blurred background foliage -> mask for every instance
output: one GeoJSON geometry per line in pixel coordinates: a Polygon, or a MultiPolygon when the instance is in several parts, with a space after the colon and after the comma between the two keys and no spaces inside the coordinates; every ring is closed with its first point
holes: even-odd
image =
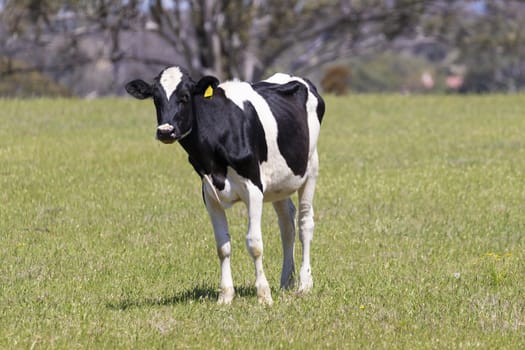
{"type": "Polygon", "coordinates": [[[287,0],[95,0],[0,0],[0,96],[15,96],[68,95],[91,97],[124,94],[123,83],[137,77],[151,78],[167,65],[180,65],[188,68],[194,76],[213,74],[222,80],[235,78],[256,81],[278,71],[307,76],[321,85],[324,92],[342,95],[351,92],[451,93],[456,92],[517,92],[525,89],[525,1],[520,0],[287,0]]]}

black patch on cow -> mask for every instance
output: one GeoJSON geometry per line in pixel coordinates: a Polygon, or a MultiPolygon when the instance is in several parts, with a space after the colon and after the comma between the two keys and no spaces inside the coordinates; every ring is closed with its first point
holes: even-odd
{"type": "Polygon", "coordinates": [[[297,81],[293,81],[285,84],[276,84],[265,82],[261,82],[253,84],[253,88],[266,100],[276,120],[278,129],[277,141],[279,149],[289,167],[295,175],[304,176],[306,172],[308,162],[309,146],[309,139],[308,118],[306,110],[306,102],[308,94],[307,86],[297,81]]]}
{"type": "Polygon", "coordinates": [[[245,102],[244,111],[226,97],[223,90],[219,87],[214,90],[213,98],[207,99],[200,95],[193,95],[194,126],[191,133],[179,142],[188,153],[194,169],[202,176],[206,174],[211,176],[214,186],[220,190],[224,189],[227,167],[231,167],[240,175],[249,179],[262,191],[262,184],[259,171],[259,164],[267,159],[267,148],[264,130],[255,110],[251,103],[245,102]]]}

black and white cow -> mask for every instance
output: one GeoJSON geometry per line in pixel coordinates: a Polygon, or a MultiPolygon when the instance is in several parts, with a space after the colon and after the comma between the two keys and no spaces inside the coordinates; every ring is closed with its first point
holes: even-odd
{"type": "Polygon", "coordinates": [[[299,196],[299,235],[303,246],[302,263],[299,275],[298,292],[308,292],[313,286],[310,263],[310,248],[314,227],[312,203],[318,171],[318,156],[316,146],[325,107],[324,102],[312,84],[307,80],[284,74],[276,74],[264,81],[252,84],[239,81],[229,81],[221,83],[214,77],[206,76],[196,83],[182,67],[170,67],[165,69],[149,84],[140,79],[129,82],[125,87],[128,93],[139,99],[152,97],[156,108],[157,120],[157,139],[164,143],[172,143],[178,141],[188,154],[190,162],[201,178],[204,201],[212,223],[216,241],[221,271],[219,303],[231,303],[234,293],[230,264],[231,244],[225,209],[238,201],[244,202],[248,210],[249,220],[246,244],[255,266],[257,296],[260,303],[272,304],[271,292],[263,268],[263,244],[261,230],[261,219],[263,202],[272,202],[278,217],[283,247],[283,261],[280,288],[292,288],[295,283],[294,272],[295,208],[290,196],[297,191],[299,196]]]}

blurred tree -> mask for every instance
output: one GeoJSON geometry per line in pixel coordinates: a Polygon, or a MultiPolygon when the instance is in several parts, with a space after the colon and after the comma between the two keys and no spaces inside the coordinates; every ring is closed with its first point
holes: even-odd
{"type": "MultiPolygon", "coordinates": [[[[178,64],[187,67],[195,74],[213,74],[222,79],[231,78],[257,80],[277,67],[298,74],[304,74],[326,63],[376,47],[413,30],[426,7],[433,0],[377,0],[363,1],[341,0],[152,0],[100,0],[92,1],[70,0],[5,0],[0,15],[4,34],[2,55],[27,60],[37,69],[49,72],[58,78],[73,67],[86,66],[102,59],[111,64],[114,82],[118,82],[119,66],[127,62],[138,62],[153,66],[178,64]],[[147,52],[130,48],[129,38],[136,40],[145,33],[152,34],[164,44],[164,52],[169,48],[178,54],[163,58],[159,51],[147,52]],[[102,36],[105,46],[93,54],[93,42],[89,53],[86,49],[85,39],[94,35],[102,36]],[[41,56],[35,47],[47,53],[41,56]],[[24,50],[32,53],[24,57],[24,50]]],[[[137,43],[144,46],[148,43],[137,43]]]]}
{"type": "MultiPolygon", "coordinates": [[[[99,64],[101,60],[111,62],[113,75],[108,82],[115,82],[122,56],[120,33],[125,30],[138,18],[138,10],[139,0],[101,0],[93,1],[71,0],[5,0],[2,4],[0,15],[0,56],[8,59],[0,73],[0,77],[4,78],[14,75],[39,71],[46,73],[56,80],[68,85],[76,84],[83,80],[84,74],[78,74],[80,70],[92,70],[93,65],[99,64]],[[25,61],[26,65],[14,65],[9,63],[10,59],[25,61]],[[93,45],[95,37],[104,42],[103,47],[93,45]]],[[[106,91],[116,88],[114,84],[110,84],[106,91]]]]}
{"type": "Polygon", "coordinates": [[[522,22],[525,17],[525,1],[521,0],[465,1],[452,1],[438,0],[427,8],[427,12],[422,21],[425,34],[440,43],[445,43],[448,47],[448,57],[444,60],[448,66],[463,66],[465,73],[464,81],[460,90],[466,92],[514,91],[525,89],[525,27],[522,22]]]}
{"type": "Polygon", "coordinates": [[[288,61],[287,71],[302,72],[349,55],[357,50],[391,39],[412,29],[428,1],[420,0],[390,0],[360,1],[340,0],[316,1],[294,0],[225,0],[221,1],[205,0],[194,0],[172,1],[154,0],[149,2],[149,13],[155,24],[153,30],[184,57],[184,64],[194,72],[215,74],[221,78],[236,78],[255,80],[261,78],[269,67],[273,67],[280,61],[288,61]]]}
{"type": "Polygon", "coordinates": [[[5,63],[0,70],[3,79],[18,73],[42,71],[81,94],[95,89],[103,94],[117,91],[129,74],[138,74],[148,67],[148,72],[156,72],[160,67],[175,64],[187,67],[196,75],[213,74],[222,79],[231,78],[257,80],[276,70],[308,75],[318,72],[323,64],[358,56],[374,57],[369,54],[378,48],[408,46],[417,54],[423,54],[443,70],[462,77],[462,91],[512,91],[525,89],[525,27],[521,24],[525,16],[525,0],[367,0],[170,0],[1,0],[0,5],[0,54],[5,63]],[[14,59],[24,61],[24,65],[9,63],[14,59]]]}
{"type": "MultiPolygon", "coordinates": [[[[58,97],[60,96],[67,97],[71,96],[68,90],[64,87],[58,84],[48,77],[36,71],[29,73],[17,73],[10,75],[9,79],[0,79],[0,96],[5,97],[32,97],[49,96],[58,97]]],[[[9,60],[0,58],[0,70],[6,70],[5,65],[10,64],[12,69],[20,69],[27,68],[24,63],[14,60],[9,60]]]]}

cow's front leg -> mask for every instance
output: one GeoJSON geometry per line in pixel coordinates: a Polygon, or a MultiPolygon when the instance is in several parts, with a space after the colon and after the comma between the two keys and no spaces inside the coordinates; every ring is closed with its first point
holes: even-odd
{"type": "Polygon", "coordinates": [[[246,242],[247,248],[254,262],[255,268],[256,280],[255,284],[259,303],[264,304],[271,305],[273,302],[269,285],[264,272],[263,265],[263,245],[261,229],[261,221],[263,205],[263,193],[254,185],[250,183],[247,186],[247,196],[246,201],[249,218],[248,230],[246,238],[246,242]]]}
{"type": "Polygon", "coordinates": [[[234,295],[234,290],[230,264],[231,248],[230,238],[226,216],[223,208],[214,196],[210,195],[208,191],[204,190],[204,196],[206,207],[212,223],[215,237],[218,256],[220,260],[220,268],[221,272],[220,283],[220,290],[218,300],[218,304],[229,304],[232,302],[234,295]]]}

